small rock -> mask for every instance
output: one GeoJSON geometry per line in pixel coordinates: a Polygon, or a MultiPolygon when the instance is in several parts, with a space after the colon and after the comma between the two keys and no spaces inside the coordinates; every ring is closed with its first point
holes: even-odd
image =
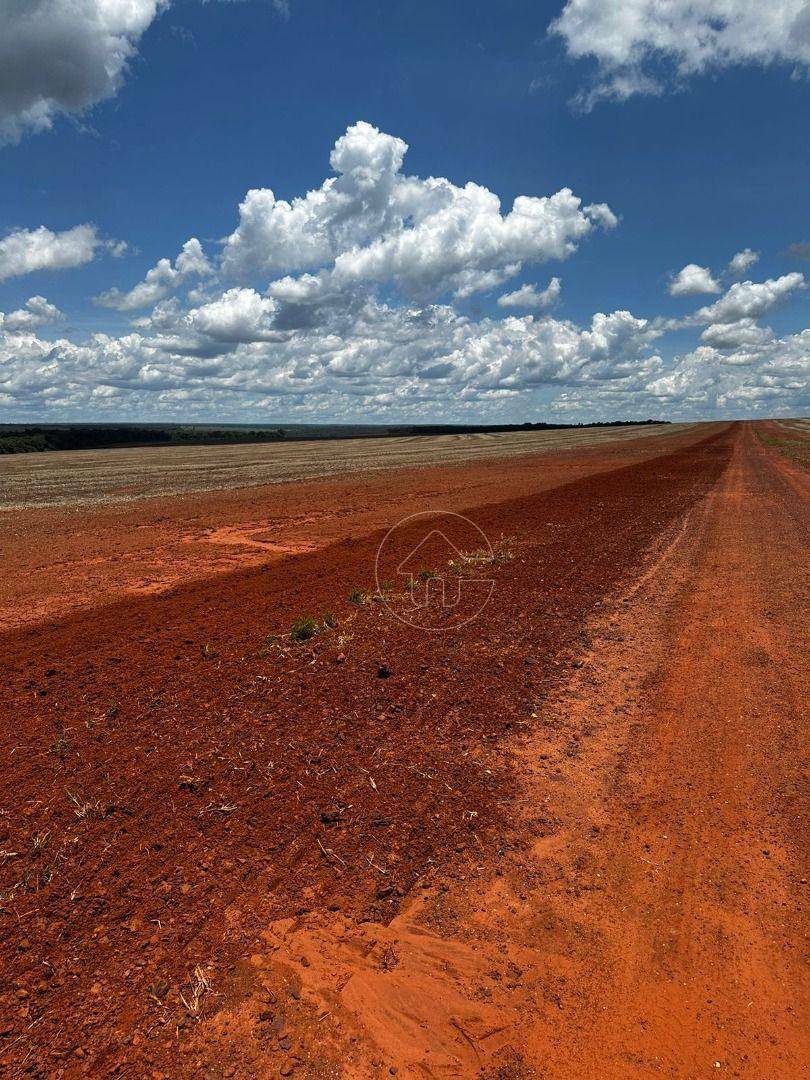
{"type": "Polygon", "coordinates": [[[386,665],[380,665],[378,669],[378,678],[386,678],[390,677],[391,672],[389,667],[386,665]]]}

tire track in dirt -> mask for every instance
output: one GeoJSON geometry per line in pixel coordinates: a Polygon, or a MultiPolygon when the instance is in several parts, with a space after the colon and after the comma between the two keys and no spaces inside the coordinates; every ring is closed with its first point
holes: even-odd
{"type": "Polygon", "coordinates": [[[603,705],[629,698],[631,712],[624,742],[606,770],[600,801],[611,824],[599,863],[606,893],[591,915],[604,934],[601,977],[591,981],[582,1039],[575,1024],[562,1026],[572,1072],[551,1068],[548,1075],[695,1077],[713,1075],[791,1078],[802,1074],[810,1047],[802,1023],[808,1007],[808,985],[798,952],[806,927],[802,917],[807,828],[802,754],[806,748],[808,507],[783,480],[784,463],[774,463],[746,426],[722,482],[691,515],[690,526],[639,594],[652,613],[637,608],[622,620],[621,666],[636,676],[637,692],[624,695],[607,668],[599,692],[603,705]]]}

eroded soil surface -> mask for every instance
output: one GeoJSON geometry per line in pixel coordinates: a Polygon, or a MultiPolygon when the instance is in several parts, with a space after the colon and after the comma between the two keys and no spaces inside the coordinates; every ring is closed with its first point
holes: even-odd
{"type": "MultiPolygon", "coordinates": [[[[671,443],[551,480],[527,464],[512,488],[505,472],[478,473],[448,509],[464,509],[504,555],[486,566],[495,594],[479,616],[460,630],[430,634],[390,615],[408,613],[408,591],[375,601],[372,567],[389,511],[329,545],[166,588],[5,632],[0,771],[0,876],[3,976],[0,986],[0,1062],[12,1076],[407,1077],[799,1077],[807,1064],[807,985],[802,966],[805,818],[808,480],[795,461],[745,425],[717,425],[673,435],[671,443]],[[297,644],[288,637],[294,620],[314,615],[321,632],[297,644]]],[[[414,507],[453,486],[435,469],[412,489],[414,507]]]]}

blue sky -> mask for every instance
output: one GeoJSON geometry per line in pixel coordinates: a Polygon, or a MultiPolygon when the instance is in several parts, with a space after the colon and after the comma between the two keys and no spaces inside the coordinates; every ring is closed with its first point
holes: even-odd
{"type": "MultiPolygon", "coordinates": [[[[810,341],[806,284],[810,236],[810,10],[804,0],[786,0],[783,24],[756,25],[756,7],[745,0],[676,0],[666,25],[650,0],[635,0],[641,36],[623,41],[610,1],[402,4],[313,0],[218,2],[142,0],[138,26],[109,26],[111,0],[79,0],[83,50],[98,36],[97,60],[124,41],[131,55],[116,79],[69,89],[46,74],[75,59],[76,41],[52,30],[68,0],[33,0],[43,19],[19,29],[27,5],[11,0],[6,46],[32,50],[24,73],[0,67],[0,121],[7,134],[0,158],[0,419],[460,419],[530,419],[787,415],[806,412],[810,341]],[[376,241],[397,247],[404,224],[389,206],[376,233],[356,205],[350,235],[309,261],[278,255],[279,217],[249,237],[238,207],[249,189],[272,189],[277,201],[303,197],[334,174],[328,159],[336,141],[361,120],[360,154],[394,153],[397,138],[409,146],[393,177],[443,178],[464,234],[452,265],[398,263],[387,253],[384,269],[335,271],[376,241]],[[543,197],[570,187],[582,208],[559,244],[513,232],[487,247],[491,218],[464,214],[464,185],[471,182],[499,197],[504,219],[518,196],[543,197]],[[202,273],[178,274],[145,306],[123,299],[161,258],[172,260],[191,237],[198,239],[202,273]],[[303,275],[319,278],[303,303],[272,283],[303,275]],[[693,264],[706,272],[680,295],[670,295],[676,273],[693,264]],[[725,270],[733,254],[749,249],[759,257],[738,274],[725,270]],[[237,233],[241,255],[221,263],[222,239],[237,233]],[[534,283],[526,304],[497,301],[534,283]],[[607,204],[616,220],[586,214],[591,204],[607,204]],[[560,280],[559,296],[537,299],[554,276],[560,280]],[[476,280],[459,285],[465,256],[476,280]],[[47,248],[66,232],[61,257],[47,248]],[[44,85],[29,85],[38,59],[44,85]],[[725,309],[708,313],[738,283],[725,309]],[[86,223],[95,232],[75,237],[69,231],[86,223]],[[560,243],[577,248],[561,259],[560,243]]],[[[306,249],[315,231],[336,226],[314,219],[284,243],[306,249]]]]}

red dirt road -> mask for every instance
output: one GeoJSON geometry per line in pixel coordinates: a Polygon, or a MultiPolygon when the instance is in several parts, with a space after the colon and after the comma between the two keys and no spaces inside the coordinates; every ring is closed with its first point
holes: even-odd
{"type": "Polygon", "coordinates": [[[512,557],[491,569],[497,598],[464,630],[432,635],[392,619],[382,604],[347,605],[350,588],[367,588],[379,533],[359,535],[316,552],[107,606],[4,635],[3,706],[9,718],[0,732],[0,884],[4,980],[0,985],[0,1060],[10,1073],[40,1076],[208,1076],[580,1078],[716,1076],[794,1078],[807,1066],[807,982],[801,964],[805,813],[808,475],[761,443],[749,425],[732,425],[677,440],[662,453],[518,497],[466,503],[466,510],[489,537],[512,536],[512,557]],[[339,625],[304,644],[265,640],[301,615],[334,610],[339,625]]]}

